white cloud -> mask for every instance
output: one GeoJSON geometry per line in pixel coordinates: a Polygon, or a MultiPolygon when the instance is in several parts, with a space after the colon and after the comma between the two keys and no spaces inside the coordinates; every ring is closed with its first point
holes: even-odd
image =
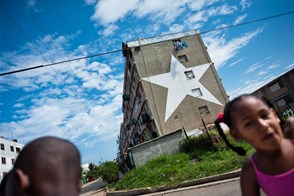
{"type": "Polygon", "coordinates": [[[94,14],[92,15],[91,19],[101,22],[104,25],[115,22],[118,20],[123,18],[137,7],[139,0],[123,0],[125,1],[117,0],[100,0],[96,5],[94,14]]]}
{"type": "Polygon", "coordinates": [[[112,24],[121,19],[122,19],[128,15],[134,16],[139,18],[146,17],[154,21],[160,19],[160,22],[165,23],[170,23],[174,21],[178,16],[182,14],[186,7],[186,5],[192,0],[181,0],[177,1],[169,0],[162,1],[154,0],[127,0],[123,1],[117,0],[100,0],[96,5],[94,14],[91,17],[91,19],[102,24],[102,25],[107,26],[108,24],[112,24]]]}
{"type": "Polygon", "coordinates": [[[119,27],[115,25],[111,24],[109,25],[104,29],[98,33],[98,34],[106,36],[113,35],[114,34],[116,30],[118,30],[119,27]]]}
{"type": "Polygon", "coordinates": [[[294,63],[290,64],[284,68],[286,69],[284,70],[287,70],[291,68],[294,68],[294,63]]]}
{"type": "Polygon", "coordinates": [[[243,11],[251,6],[251,2],[250,2],[247,0],[241,0],[240,4],[242,8],[242,12],[243,11]]]}
{"type": "Polygon", "coordinates": [[[182,32],[184,30],[185,26],[181,24],[173,24],[173,25],[169,27],[169,32],[175,33],[180,32],[182,32]]]}
{"type": "Polygon", "coordinates": [[[160,1],[156,0],[142,0],[138,5],[138,7],[134,14],[135,16],[139,17],[143,17],[148,16],[153,20],[161,19],[161,22],[165,22],[169,23],[174,21],[185,9],[185,5],[187,4],[188,0],[181,0],[177,1],[171,0],[160,1]]]}
{"type": "Polygon", "coordinates": [[[139,31],[134,31],[133,29],[133,32],[137,32],[139,36],[140,38],[140,36],[143,37],[146,35],[150,36],[148,37],[154,36],[158,36],[158,35],[160,28],[160,24],[158,23],[153,23],[149,25],[142,31],[142,29],[139,29],[139,31]]]}
{"type": "Polygon", "coordinates": [[[91,5],[95,4],[98,0],[84,0],[87,5],[91,5]]]}
{"type": "Polygon", "coordinates": [[[245,15],[238,16],[234,22],[233,24],[235,25],[241,23],[247,16],[247,14],[243,14],[245,15]]]}
{"type": "Polygon", "coordinates": [[[208,15],[209,16],[227,15],[232,14],[237,10],[237,7],[235,6],[222,5],[218,7],[214,7],[207,10],[206,12],[208,15]]]}
{"type": "Polygon", "coordinates": [[[274,69],[280,66],[280,64],[275,63],[267,67],[269,69],[274,69]]]}
{"type": "Polygon", "coordinates": [[[244,58],[242,58],[230,64],[229,67],[231,67],[235,65],[244,60],[244,58]]]}
{"type": "Polygon", "coordinates": [[[224,64],[226,62],[233,57],[238,53],[240,49],[247,45],[251,39],[252,39],[260,33],[262,32],[262,29],[257,29],[256,31],[244,34],[237,38],[231,39],[233,40],[227,41],[224,36],[225,35],[220,35],[215,33],[211,33],[203,36],[203,39],[208,49],[208,51],[212,60],[215,64],[215,67],[218,68],[222,67],[224,64]]]}
{"type": "Polygon", "coordinates": [[[241,86],[229,92],[228,91],[228,95],[230,96],[230,99],[232,99],[240,95],[245,94],[249,94],[260,88],[264,85],[270,81],[277,76],[270,74],[269,73],[269,75],[265,75],[265,77],[263,78],[258,78],[254,80],[249,80],[243,81],[243,86],[241,86]]]}
{"type": "Polygon", "coordinates": [[[12,131],[17,138],[22,138],[26,141],[45,135],[53,135],[72,140],[75,140],[85,134],[90,134],[98,137],[99,135],[107,133],[111,135],[108,139],[114,139],[117,133],[121,117],[120,111],[121,103],[121,93],[115,97],[107,105],[96,105],[93,101],[91,107],[85,108],[81,102],[85,102],[87,100],[80,99],[80,100],[73,98],[55,99],[44,97],[34,101],[34,106],[21,111],[24,117],[25,115],[25,119],[18,121],[7,123],[2,123],[0,126],[5,128],[8,132],[12,131]]]}
{"type": "Polygon", "coordinates": [[[257,73],[257,77],[258,76],[264,75],[268,73],[267,71],[260,71],[257,73]]]}
{"type": "Polygon", "coordinates": [[[197,12],[198,13],[192,15],[188,18],[188,22],[191,23],[206,22],[208,20],[208,16],[205,11],[201,11],[197,12]]]}
{"type": "Polygon", "coordinates": [[[247,74],[252,72],[263,66],[264,65],[260,63],[256,63],[252,65],[245,71],[246,74],[247,72],[247,74]]]}
{"type": "Polygon", "coordinates": [[[189,8],[196,11],[200,10],[219,1],[220,0],[198,0],[196,1],[191,1],[190,5],[189,3],[189,8]]]}

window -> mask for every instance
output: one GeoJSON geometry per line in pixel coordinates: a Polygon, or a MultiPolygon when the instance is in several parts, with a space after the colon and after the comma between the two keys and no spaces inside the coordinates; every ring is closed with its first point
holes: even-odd
{"type": "Polygon", "coordinates": [[[185,73],[186,77],[188,80],[191,79],[195,78],[195,76],[192,70],[188,71],[183,72],[185,73]]]}
{"type": "Polygon", "coordinates": [[[129,72],[127,72],[130,77],[131,75],[131,67],[132,69],[130,61],[127,61],[127,71],[129,72]]]}
{"type": "Polygon", "coordinates": [[[210,113],[209,108],[208,110],[208,106],[201,106],[203,107],[198,107],[198,109],[200,113],[201,116],[203,116],[210,113]]]}
{"type": "Polygon", "coordinates": [[[20,148],[18,147],[16,147],[16,152],[19,153],[20,152],[20,148]]]}
{"type": "Polygon", "coordinates": [[[11,146],[10,147],[11,152],[14,152],[14,148],[15,147],[11,146]]]}
{"type": "Polygon", "coordinates": [[[181,63],[188,62],[188,59],[186,55],[181,55],[179,56],[178,57],[178,58],[181,63]]]}
{"type": "Polygon", "coordinates": [[[289,96],[284,97],[284,99],[287,105],[288,104],[289,104],[293,102],[293,97],[292,99],[291,95],[287,95],[289,96]]]}
{"type": "Polygon", "coordinates": [[[7,158],[3,157],[1,159],[2,164],[6,165],[4,164],[6,164],[6,159],[7,158]]]}
{"type": "Polygon", "coordinates": [[[179,120],[179,115],[174,115],[174,120],[179,120]]]}
{"type": "Polygon", "coordinates": [[[277,100],[277,105],[280,107],[291,104],[293,101],[293,97],[292,99],[291,95],[289,95],[281,99],[277,100]]]}
{"type": "Polygon", "coordinates": [[[15,163],[15,159],[12,158],[11,161],[13,166],[15,163]]]}
{"type": "Polygon", "coordinates": [[[277,105],[280,107],[281,107],[285,105],[286,105],[286,103],[284,99],[281,99],[277,101],[277,105]]]}
{"type": "Polygon", "coordinates": [[[280,89],[281,88],[283,88],[285,86],[281,79],[279,80],[273,84],[269,86],[269,88],[272,93],[280,89]]]}
{"type": "Polygon", "coordinates": [[[201,92],[200,88],[196,88],[191,90],[193,95],[196,97],[202,96],[202,92],[201,92]]]}
{"type": "Polygon", "coordinates": [[[1,143],[1,150],[5,150],[5,148],[3,143],[1,143]]]}

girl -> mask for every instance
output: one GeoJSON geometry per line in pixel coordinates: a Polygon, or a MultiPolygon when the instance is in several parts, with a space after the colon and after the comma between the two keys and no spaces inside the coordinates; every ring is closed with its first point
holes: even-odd
{"type": "Polygon", "coordinates": [[[260,187],[269,196],[273,195],[294,196],[294,140],[286,139],[284,138],[280,124],[280,120],[272,108],[262,99],[252,95],[242,95],[227,103],[224,110],[224,114],[220,114],[215,124],[221,136],[229,147],[240,155],[247,155],[244,149],[240,147],[236,147],[229,143],[220,125],[223,121],[229,127],[231,136],[237,141],[244,140],[254,147],[256,151],[248,159],[243,166],[240,179],[242,194],[250,196],[260,195],[260,187]]]}

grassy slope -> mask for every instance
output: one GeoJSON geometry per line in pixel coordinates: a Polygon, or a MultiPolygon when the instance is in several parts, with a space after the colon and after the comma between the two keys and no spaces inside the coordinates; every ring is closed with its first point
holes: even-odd
{"type": "MultiPolygon", "coordinates": [[[[163,155],[150,161],[143,166],[137,168],[130,171],[118,182],[109,186],[117,190],[132,189],[136,188],[151,187],[157,187],[167,185],[176,185],[184,181],[201,178],[234,170],[240,168],[246,159],[246,157],[240,157],[234,152],[222,145],[217,151],[213,151],[202,149],[195,150],[188,154],[182,153],[171,155],[163,155]]],[[[250,153],[253,151],[251,147],[245,143],[240,144],[250,153]]]]}

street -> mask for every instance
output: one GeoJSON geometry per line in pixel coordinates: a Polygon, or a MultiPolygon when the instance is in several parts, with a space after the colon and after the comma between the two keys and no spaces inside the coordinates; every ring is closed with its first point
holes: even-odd
{"type": "MultiPolygon", "coordinates": [[[[166,191],[147,194],[144,194],[144,196],[175,196],[179,195],[184,196],[190,196],[194,195],[201,196],[240,196],[241,192],[239,182],[239,177],[235,178],[229,179],[198,185],[166,191]]],[[[97,196],[105,196],[106,194],[103,188],[107,185],[106,184],[100,180],[97,180],[89,184],[84,187],[83,188],[81,192],[81,196],[86,196],[90,195],[97,196]]],[[[262,191],[261,195],[263,196],[265,195],[262,191]]],[[[120,195],[118,194],[113,194],[113,193],[110,195],[120,195]]]]}
{"type": "Polygon", "coordinates": [[[88,195],[100,196],[107,195],[105,194],[105,190],[104,188],[106,187],[107,183],[102,181],[101,178],[98,179],[92,182],[88,183],[84,185],[83,185],[82,189],[80,193],[80,196],[90,196],[88,195]]]}

